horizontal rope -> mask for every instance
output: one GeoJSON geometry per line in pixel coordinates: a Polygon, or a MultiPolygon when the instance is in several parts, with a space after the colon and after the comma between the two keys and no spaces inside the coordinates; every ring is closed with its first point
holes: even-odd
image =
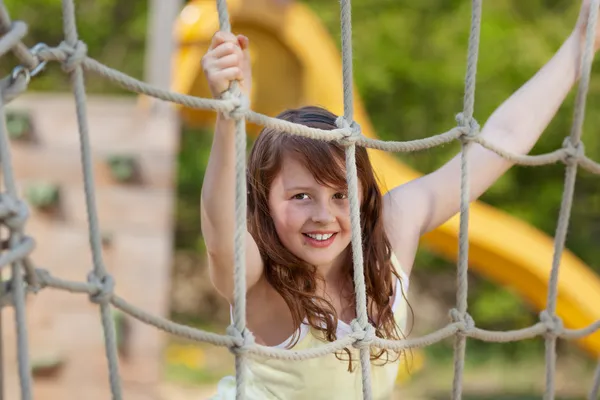
{"type": "MultiPolygon", "coordinates": [[[[453,322],[433,332],[417,338],[394,340],[383,339],[377,337],[372,340],[370,347],[400,351],[407,349],[424,347],[439,342],[452,336],[461,331],[465,336],[487,342],[510,342],[543,336],[550,328],[541,321],[529,327],[511,331],[491,331],[480,329],[474,326],[466,329],[464,322],[453,322]]],[[[223,347],[242,347],[243,343],[230,336],[216,334],[173,322],[167,319],[153,315],[129,303],[122,298],[112,294],[110,301],[115,307],[141,321],[173,335],[199,342],[204,342],[223,347]]],[[[265,357],[282,360],[304,360],[316,358],[339,351],[351,346],[359,341],[358,335],[353,333],[342,338],[315,348],[303,350],[289,350],[254,344],[240,350],[253,357],[265,357]]],[[[96,284],[65,280],[53,276],[46,269],[36,269],[37,278],[42,288],[47,287],[75,293],[87,294],[92,296],[100,293],[102,288],[96,284]]],[[[582,329],[561,329],[556,335],[561,338],[568,339],[581,338],[592,334],[600,330],[600,320],[582,329]]]]}
{"type": "MultiPolygon", "coordinates": [[[[19,40],[13,42],[11,49],[13,53],[26,67],[30,69],[34,69],[39,63],[35,56],[33,56],[27,47],[19,40]]],[[[0,33],[5,34],[13,29],[15,24],[11,20],[5,6],[0,2],[0,33]]]]}
{"type": "MultiPolygon", "coordinates": [[[[592,0],[592,11],[589,15],[580,85],[571,135],[564,140],[562,148],[546,154],[536,155],[516,154],[501,148],[486,140],[473,116],[476,68],[481,18],[481,0],[473,0],[473,7],[463,111],[457,115],[458,126],[444,133],[423,139],[407,141],[385,141],[364,137],[353,117],[352,86],[352,60],[350,0],[341,1],[342,24],[344,115],[336,121],[338,129],[320,130],[266,116],[250,110],[247,99],[237,94],[235,82],[229,97],[221,99],[204,99],[159,89],[106,66],[87,56],[87,45],[78,39],[73,0],[63,0],[63,23],[65,41],[55,48],[39,45],[30,50],[21,41],[27,32],[27,26],[19,22],[12,22],[5,7],[0,3],[0,56],[11,50],[25,64],[16,68],[10,76],[0,81],[1,101],[6,104],[25,90],[30,79],[43,69],[47,61],[58,61],[71,77],[76,102],[94,268],[86,283],[68,281],[53,277],[45,270],[35,270],[28,256],[34,247],[33,239],[23,235],[23,227],[27,218],[27,208],[11,197],[0,197],[0,219],[12,232],[4,252],[0,256],[0,267],[12,264],[12,281],[5,285],[0,304],[10,304],[12,295],[17,316],[20,379],[23,398],[31,398],[24,313],[24,290],[36,291],[46,286],[77,293],[87,293],[91,302],[100,306],[113,397],[121,399],[121,387],[119,378],[113,322],[109,313],[110,304],[137,319],[169,333],[190,339],[227,347],[236,355],[237,399],[243,399],[245,375],[242,362],[245,355],[286,360],[300,360],[320,357],[352,346],[361,350],[363,397],[371,399],[371,387],[368,348],[376,347],[400,350],[430,345],[456,335],[453,399],[461,398],[466,337],[492,342],[506,342],[533,338],[540,335],[546,337],[546,398],[550,399],[554,389],[555,342],[557,338],[581,338],[600,330],[600,320],[580,329],[565,329],[562,321],[555,313],[559,259],[563,249],[570,211],[577,166],[600,175],[600,164],[586,157],[580,138],[591,67],[593,38],[599,0],[592,0]],[[234,310],[234,324],[227,328],[226,335],[219,335],[188,327],[148,313],[115,295],[113,278],[107,272],[101,259],[85,105],[83,70],[93,72],[131,91],[189,107],[218,111],[236,121],[237,181],[239,186],[245,182],[243,165],[246,135],[245,120],[290,134],[326,141],[337,141],[346,147],[351,206],[355,274],[354,281],[357,288],[357,319],[351,322],[352,334],[314,349],[296,351],[257,345],[252,334],[246,327],[243,289],[243,252],[236,250],[236,300],[234,310]],[[450,310],[451,323],[430,334],[408,340],[389,340],[376,337],[374,328],[366,322],[366,306],[358,206],[356,199],[355,145],[392,152],[415,152],[455,141],[462,143],[461,178],[461,220],[458,273],[457,309],[450,310]],[[467,150],[474,144],[478,144],[517,165],[538,166],[561,162],[567,165],[565,187],[556,236],[555,250],[548,292],[548,306],[540,315],[540,322],[523,329],[497,332],[479,329],[467,311],[468,229],[468,178],[467,150]]],[[[236,201],[236,238],[245,231],[245,190],[238,190],[236,201]]],[[[228,32],[231,28],[225,0],[217,0],[220,28],[228,32]]],[[[6,174],[9,195],[15,196],[15,186],[11,173],[6,174]]],[[[1,159],[4,169],[10,169],[8,146],[3,144],[5,152],[1,159]]],[[[591,394],[597,393],[600,379],[600,365],[591,394]]]]}
{"type": "MultiPolygon", "coordinates": [[[[317,129],[267,116],[248,109],[234,111],[241,105],[237,98],[221,99],[209,99],[196,97],[158,88],[109,67],[89,57],[85,56],[78,60],[84,69],[97,74],[133,92],[150,96],[169,102],[196,109],[212,110],[245,119],[259,125],[291,134],[326,141],[341,141],[356,134],[350,127],[328,130],[317,129]]],[[[462,126],[458,126],[440,134],[421,139],[406,141],[387,141],[361,136],[355,141],[356,145],[377,150],[393,152],[413,152],[425,150],[463,138],[467,140],[478,144],[504,158],[518,165],[527,166],[539,166],[553,164],[560,162],[566,163],[574,155],[566,148],[558,149],[549,153],[537,155],[526,155],[514,153],[503,149],[480,136],[471,134],[470,130],[462,126]]],[[[58,47],[41,49],[38,54],[40,60],[66,62],[76,51],[63,43],[58,47]]],[[[582,154],[578,154],[574,157],[582,168],[594,174],[600,175],[600,163],[594,161],[582,154]]]]}
{"type": "Polygon", "coordinates": [[[21,40],[27,33],[27,25],[21,21],[17,21],[12,24],[11,28],[5,35],[0,38],[0,56],[1,56],[12,50],[21,40]]]}

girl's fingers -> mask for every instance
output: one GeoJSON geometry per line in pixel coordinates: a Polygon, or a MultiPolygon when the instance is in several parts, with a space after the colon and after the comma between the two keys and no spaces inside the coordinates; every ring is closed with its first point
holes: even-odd
{"type": "Polygon", "coordinates": [[[209,51],[214,49],[221,45],[222,44],[228,42],[237,43],[237,39],[236,36],[231,33],[227,32],[217,31],[213,36],[210,47],[209,46],[209,51]]]}
{"type": "Polygon", "coordinates": [[[240,58],[242,55],[242,51],[236,42],[228,42],[223,43],[211,51],[211,57],[215,59],[219,59],[232,54],[237,54],[240,58]]]}
{"type": "Polygon", "coordinates": [[[220,58],[214,62],[214,67],[220,70],[223,70],[230,67],[239,67],[240,61],[240,57],[236,54],[230,54],[220,58]]]}
{"type": "Polygon", "coordinates": [[[238,42],[242,50],[247,50],[249,45],[249,40],[246,36],[242,35],[239,35],[237,36],[238,42]]]}
{"type": "MultiPolygon", "coordinates": [[[[243,76],[241,68],[237,67],[229,67],[231,68],[227,68],[215,73],[214,76],[215,80],[230,81],[228,82],[235,80],[243,80],[243,76]]],[[[227,89],[226,87],[224,90],[227,89]]]]}

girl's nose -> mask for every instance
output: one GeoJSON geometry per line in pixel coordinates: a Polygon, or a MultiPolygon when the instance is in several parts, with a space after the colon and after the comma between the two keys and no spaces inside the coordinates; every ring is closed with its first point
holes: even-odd
{"type": "Polygon", "coordinates": [[[335,218],[330,209],[328,204],[320,204],[315,206],[311,220],[316,223],[325,224],[335,222],[335,218]]]}

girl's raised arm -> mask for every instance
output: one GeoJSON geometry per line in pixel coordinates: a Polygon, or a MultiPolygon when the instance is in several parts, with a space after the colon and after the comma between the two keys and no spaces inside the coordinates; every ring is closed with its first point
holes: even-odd
{"type": "MultiPolygon", "coordinates": [[[[551,120],[578,78],[589,8],[589,0],[585,0],[575,29],[551,60],[527,82],[502,104],[491,116],[479,134],[488,141],[512,153],[525,154],[531,150],[551,120]]],[[[398,187],[388,193],[384,202],[384,209],[386,229],[394,250],[403,257],[401,261],[408,274],[411,268],[420,236],[436,228],[458,213],[460,209],[461,155],[459,154],[439,169],[430,174],[398,187]]],[[[473,144],[468,152],[468,159],[470,183],[470,201],[476,200],[480,196],[503,174],[514,164],[477,144],[473,144]]],[[[598,50],[597,38],[594,50],[598,50]]]]}
{"type": "MultiPolygon", "coordinates": [[[[201,192],[201,227],[207,250],[211,281],[219,293],[232,303],[234,290],[233,277],[234,260],[235,206],[235,122],[218,113],[212,146],[201,192]]],[[[229,86],[231,81],[238,80],[243,93],[249,95],[251,80],[247,38],[218,31],[213,38],[210,48],[202,61],[202,66],[210,87],[213,97],[219,97],[229,86]]],[[[262,277],[263,265],[257,245],[251,235],[246,233],[246,277],[247,291],[262,277]]]]}

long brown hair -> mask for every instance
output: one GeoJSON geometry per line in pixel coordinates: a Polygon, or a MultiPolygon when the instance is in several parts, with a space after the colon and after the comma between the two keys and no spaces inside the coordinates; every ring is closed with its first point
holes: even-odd
{"type": "MultiPolygon", "coordinates": [[[[295,256],[279,240],[269,210],[269,192],[271,184],[281,169],[282,159],[287,155],[293,156],[306,166],[318,183],[337,188],[347,186],[344,170],[345,160],[345,151],[343,146],[337,143],[309,139],[264,128],[254,143],[248,162],[248,227],[257,244],[264,262],[264,272],[267,280],[283,298],[290,310],[294,324],[298,328],[305,318],[311,327],[321,332],[326,340],[335,341],[338,318],[332,303],[316,294],[318,276],[316,268],[295,256]],[[332,169],[332,164],[340,167],[332,169]]],[[[382,218],[382,196],[365,147],[356,146],[356,163],[359,180],[362,186],[361,220],[366,290],[370,322],[375,327],[377,336],[389,339],[398,339],[402,334],[395,322],[390,302],[394,287],[392,275],[400,279],[391,262],[391,247],[384,230],[382,218]]],[[[336,115],[320,107],[309,106],[285,111],[276,117],[287,121],[325,130],[336,129],[336,115]]],[[[344,264],[344,274],[353,282],[352,247],[344,264]]],[[[386,353],[385,362],[390,359],[388,350],[372,353],[371,359],[382,359],[386,353]]],[[[298,336],[294,335],[291,346],[297,342],[298,336]]],[[[346,348],[350,361],[351,369],[351,352],[346,348]]]]}

